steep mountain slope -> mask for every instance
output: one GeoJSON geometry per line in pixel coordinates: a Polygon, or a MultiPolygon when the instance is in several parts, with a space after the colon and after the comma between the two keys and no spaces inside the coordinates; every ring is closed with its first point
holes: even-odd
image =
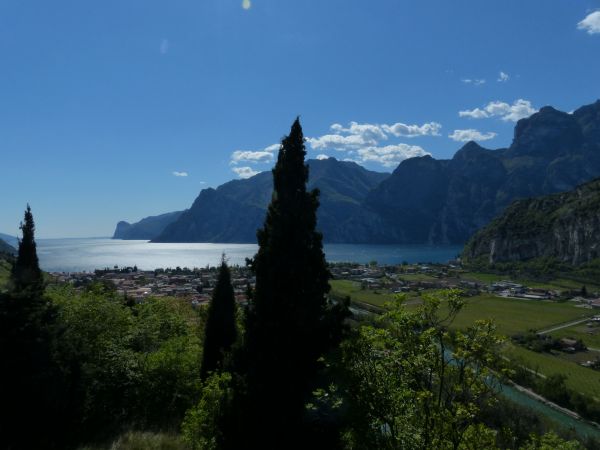
{"type": "Polygon", "coordinates": [[[1,238],[0,240],[0,254],[4,253],[11,254],[16,254],[16,249],[3,240],[1,238]]]}
{"type": "MultiPolygon", "coordinates": [[[[261,226],[272,192],[272,176],[270,172],[264,172],[245,180],[235,180],[224,184],[215,189],[206,189],[202,191],[190,209],[182,214],[180,218],[168,226],[153,242],[254,242],[257,229],[261,226]]],[[[354,163],[341,161],[332,158],[325,160],[308,160],[310,171],[308,187],[321,189],[321,204],[318,215],[318,225],[329,242],[361,242],[356,239],[368,239],[371,235],[384,232],[376,231],[380,220],[362,207],[362,203],[373,188],[389,175],[370,171],[354,163]]]]}
{"type": "Polygon", "coordinates": [[[365,206],[384,219],[388,228],[400,231],[401,243],[461,243],[505,208],[512,200],[564,191],[600,175],[600,100],[594,104],[583,107],[571,114],[558,111],[551,107],[545,107],[529,118],[520,120],[516,125],[514,139],[509,148],[489,151],[472,142],[467,144],[449,161],[435,160],[428,156],[403,161],[390,177],[369,194],[365,206]]]}
{"type": "Polygon", "coordinates": [[[178,219],[181,215],[183,211],[178,211],[155,216],[151,216],[143,219],[138,222],[131,224],[121,220],[117,225],[112,239],[140,239],[138,240],[152,239],[160,234],[166,226],[178,219]]]}
{"type": "Polygon", "coordinates": [[[0,239],[4,241],[6,243],[15,248],[19,247],[18,246],[18,239],[17,237],[2,233],[0,233],[0,239]]]}
{"type": "Polygon", "coordinates": [[[474,235],[468,242],[462,255],[467,262],[472,261],[488,263],[527,261],[534,258],[549,257],[577,265],[600,257],[600,178],[580,186],[571,191],[532,199],[518,200],[508,207],[504,213],[474,235]]]}

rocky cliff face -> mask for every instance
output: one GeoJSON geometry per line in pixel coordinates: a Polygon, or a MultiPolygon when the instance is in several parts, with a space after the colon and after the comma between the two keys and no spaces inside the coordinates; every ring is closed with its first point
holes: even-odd
{"type": "Polygon", "coordinates": [[[527,261],[534,258],[549,257],[577,265],[600,257],[600,178],[584,184],[569,192],[515,202],[500,216],[474,235],[466,245],[463,255],[466,261],[478,261],[488,263],[527,261]]]}
{"type": "Polygon", "coordinates": [[[472,142],[467,144],[449,161],[434,160],[430,157],[415,158],[402,162],[389,178],[369,194],[366,206],[385,220],[386,225],[397,232],[402,243],[463,243],[478,229],[500,213],[514,200],[565,191],[600,175],[600,102],[583,107],[570,114],[545,106],[537,113],[517,123],[513,141],[509,149],[487,150],[472,142]]]}
{"type": "Polygon", "coordinates": [[[154,238],[160,234],[164,229],[167,226],[178,219],[182,213],[181,211],[177,211],[156,216],[152,216],[145,218],[138,222],[131,224],[125,221],[118,222],[112,239],[145,240],[149,240],[154,238]]]}

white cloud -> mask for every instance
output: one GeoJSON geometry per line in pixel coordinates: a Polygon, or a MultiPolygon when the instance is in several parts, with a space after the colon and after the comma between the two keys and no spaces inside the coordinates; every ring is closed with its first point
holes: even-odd
{"type": "Polygon", "coordinates": [[[451,134],[448,137],[455,141],[459,142],[476,141],[483,141],[492,139],[497,136],[497,133],[491,132],[483,133],[477,130],[473,129],[464,129],[462,130],[456,130],[451,134]]]}
{"type": "Polygon", "coordinates": [[[331,126],[330,129],[337,134],[348,133],[346,134],[361,136],[366,140],[383,140],[387,139],[386,133],[382,130],[382,126],[374,124],[360,124],[353,121],[348,128],[345,128],[341,125],[336,123],[331,126]]]}
{"type": "Polygon", "coordinates": [[[319,160],[324,160],[329,159],[329,156],[324,154],[320,154],[316,156],[316,159],[319,160]]]}
{"type": "MultiPolygon", "coordinates": [[[[423,148],[403,143],[397,143],[381,146],[380,142],[399,137],[439,136],[442,125],[436,122],[429,122],[421,125],[400,123],[388,124],[377,124],[352,122],[346,127],[336,122],[330,127],[331,133],[322,136],[307,138],[307,142],[313,150],[335,150],[346,153],[347,157],[341,160],[355,162],[360,164],[368,162],[381,164],[386,167],[392,167],[397,165],[402,161],[409,158],[429,154],[423,148]]],[[[316,158],[321,159],[327,158],[327,155],[321,154],[316,158]]]]}
{"type": "Polygon", "coordinates": [[[586,17],[576,25],[578,29],[586,31],[589,35],[596,34],[600,34],[600,11],[595,11],[586,16],[586,17]]]}
{"type": "Polygon", "coordinates": [[[268,163],[273,161],[273,155],[271,152],[263,151],[238,151],[232,152],[230,164],[235,165],[241,162],[258,163],[268,163]]]}
{"type": "Polygon", "coordinates": [[[375,124],[351,122],[347,128],[338,123],[331,125],[332,134],[328,134],[318,137],[313,137],[307,138],[307,142],[313,150],[330,149],[334,149],[340,151],[347,151],[356,150],[367,147],[377,147],[381,141],[387,140],[391,137],[401,137],[440,136],[439,132],[442,126],[439,123],[433,122],[426,123],[422,125],[410,125],[402,123],[388,124],[375,124]]]}
{"type": "Polygon", "coordinates": [[[160,44],[159,49],[161,55],[165,55],[169,50],[169,40],[167,39],[163,39],[160,44]]]}
{"type": "Polygon", "coordinates": [[[274,159],[274,152],[279,150],[280,144],[274,144],[269,146],[262,150],[255,151],[237,150],[232,153],[230,163],[232,165],[236,165],[239,163],[250,163],[254,164],[261,163],[271,163],[274,159]]]}
{"type": "Polygon", "coordinates": [[[188,173],[184,171],[173,171],[172,174],[173,175],[176,177],[187,177],[188,175],[188,173]]]}
{"type": "Polygon", "coordinates": [[[359,149],[357,152],[359,162],[376,162],[386,167],[394,167],[404,160],[414,157],[429,155],[429,153],[419,146],[415,146],[404,144],[396,144],[382,147],[370,147],[359,149]]]}
{"type": "Polygon", "coordinates": [[[518,99],[511,105],[507,103],[499,101],[494,101],[487,104],[483,109],[477,108],[470,110],[459,111],[459,116],[473,118],[477,119],[495,117],[499,117],[505,121],[511,121],[515,122],[523,118],[528,117],[538,111],[532,105],[530,101],[522,99],[518,99]]]}
{"type": "Polygon", "coordinates": [[[264,151],[270,152],[274,152],[279,150],[281,146],[280,142],[279,143],[273,144],[265,148],[264,151]]]}
{"type": "Polygon", "coordinates": [[[477,86],[478,86],[482,85],[486,83],[486,80],[484,79],[474,79],[464,78],[460,80],[465,84],[471,84],[477,86]]]}
{"type": "Polygon", "coordinates": [[[344,136],[337,134],[327,134],[329,135],[324,135],[317,138],[307,138],[307,141],[313,150],[323,149],[333,149],[341,151],[346,151],[350,149],[356,149],[368,145],[377,145],[378,141],[375,139],[369,138],[359,135],[352,135],[344,136]]]}
{"type": "Polygon", "coordinates": [[[246,167],[236,167],[232,168],[232,171],[236,173],[239,177],[244,179],[249,178],[260,173],[259,171],[255,171],[250,167],[244,166],[246,167]]]}
{"type": "Polygon", "coordinates": [[[402,136],[406,137],[431,136],[440,136],[439,130],[443,127],[438,122],[430,122],[420,126],[416,125],[407,125],[402,123],[398,123],[391,125],[382,125],[383,129],[388,133],[398,137],[402,136]]]}
{"type": "Polygon", "coordinates": [[[499,76],[497,80],[499,82],[507,82],[510,78],[509,74],[506,73],[502,71],[500,71],[499,76]]]}
{"type": "Polygon", "coordinates": [[[251,8],[252,4],[250,0],[243,0],[242,3],[242,8],[246,10],[249,10],[251,8]]]}

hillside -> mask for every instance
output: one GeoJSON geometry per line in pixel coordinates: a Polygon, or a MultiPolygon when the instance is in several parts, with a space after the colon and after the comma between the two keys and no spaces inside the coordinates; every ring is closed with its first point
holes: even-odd
{"type": "Polygon", "coordinates": [[[148,240],[152,239],[162,232],[167,226],[176,220],[181,216],[182,211],[178,211],[154,216],[147,217],[135,223],[131,224],[125,221],[120,221],[117,225],[112,239],[144,240],[148,240]]]}
{"type": "Polygon", "coordinates": [[[15,254],[16,253],[16,249],[12,246],[2,239],[0,239],[0,254],[5,253],[11,254],[15,254]]]}
{"type": "Polygon", "coordinates": [[[504,213],[474,235],[465,246],[463,257],[467,262],[478,262],[492,264],[503,262],[520,262],[538,258],[550,258],[575,265],[585,263],[600,257],[600,179],[596,179],[568,192],[517,201],[510,205],[504,213]]]}
{"type": "Polygon", "coordinates": [[[18,246],[18,239],[17,237],[2,233],[0,233],[0,240],[4,241],[7,244],[16,249],[18,246]]]}

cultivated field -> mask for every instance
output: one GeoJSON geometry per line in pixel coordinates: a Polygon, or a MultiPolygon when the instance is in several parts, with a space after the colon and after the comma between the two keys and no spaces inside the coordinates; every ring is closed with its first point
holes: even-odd
{"type": "MultiPolygon", "coordinates": [[[[531,330],[538,331],[595,315],[597,311],[576,307],[572,302],[560,302],[544,300],[530,300],[505,298],[486,293],[468,298],[463,309],[450,328],[459,329],[466,328],[476,320],[485,319],[493,319],[497,327],[498,333],[508,337],[520,333],[526,333],[531,330]]],[[[600,372],[580,366],[575,361],[584,358],[595,358],[596,352],[580,354],[575,358],[568,356],[555,356],[544,353],[537,353],[507,342],[506,355],[512,359],[518,359],[521,364],[546,376],[556,373],[568,376],[567,386],[582,393],[600,398],[600,372]]],[[[393,300],[395,295],[383,289],[379,291],[363,290],[358,282],[347,280],[333,280],[331,283],[333,295],[349,295],[353,301],[381,307],[386,302],[393,300]]],[[[551,332],[552,337],[571,337],[583,340],[588,347],[600,348],[600,327],[591,330],[585,323],[551,332]],[[589,334],[590,330],[597,334],[589,334]]],[[[416,307],[420,302],[420,294],[410,291],[408,308],[416,307]]],[[[442,312],[446,309],[442,306],[442,312]]]]}

